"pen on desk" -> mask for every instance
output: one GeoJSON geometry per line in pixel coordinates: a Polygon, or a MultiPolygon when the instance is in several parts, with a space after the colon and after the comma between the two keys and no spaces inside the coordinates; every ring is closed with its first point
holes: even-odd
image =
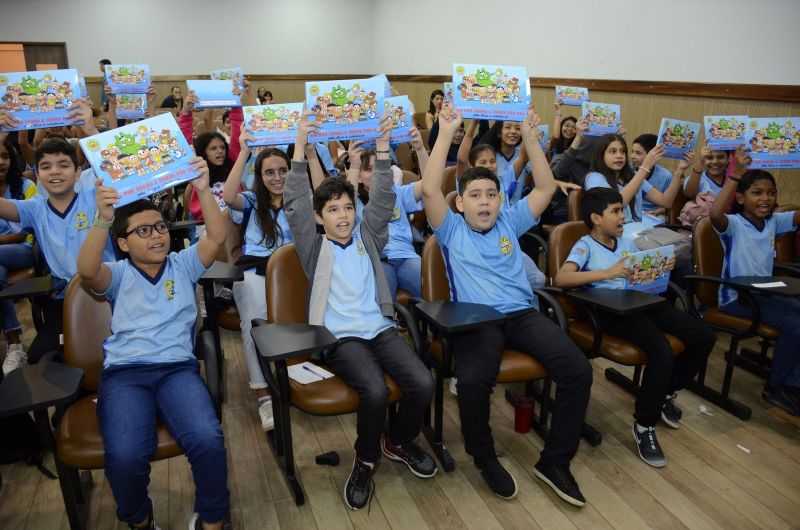
{"type": "Polygon", "coordinates": [[[304,364],[303,369],[315,375],[321,379],[321,380],[325,380],[326,378],[325,376],[319,373],[308,366],[304,364]]]}

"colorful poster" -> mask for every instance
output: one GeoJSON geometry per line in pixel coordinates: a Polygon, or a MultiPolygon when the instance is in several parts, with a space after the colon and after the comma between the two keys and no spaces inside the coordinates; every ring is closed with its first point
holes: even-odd
{"type": "Polygon", "coordinates": [[[406,143],[411,141],[410,129],[413,124],[411,105],[408,96],[399,96],[387,97],[384,101],[384,115],[388,115],[392,118],[394,127],[391,133],[391,143],[394,144],[406,143]]]}
{"type": "Polygon", "coordinates": [[[742,115],[737,115],[733,116],[704,116],[705,135],[707,140],[707,146],[713,150],[733,150],[747,142],[750,135],[750,131],[748,125],[749,120],[748,116],[742,115]]]}
{"type": "Polygon", "coordinates": [[[233,84],[237,86],[242,90],[244,90],[244,76],[243,69],[239,67],[233,67],[235,68],[230,68],[210,71],[210,76],[212,80],[232,80],[233,84]]]}
{"type": "Polygon", "coordinates": [[[443,84],[444,100],[447,101],[452,102],[454,97],[453,87],[453,83],[451,82],[446,82],[444,83],[443,84]]]}
{"type": "Polygon", "coordinates": [[[117,189],[122,197],[117,206],[121,206],[197,177],[197,172],[192,169],[188,161],[194,154],[171,114],[162,114],[155,117],[79,140],[81,147],[96,175],[103,178],[105,184],[117,189]]]}
{"type": "Polygon", "coordinates": [[[142,94],[118,94],[116,97],[116,115],[118,119],[140,119],[146,117],[147,104],[146,95],[142,94]]]}
{"type": "Polygon", "coordinates": [[[88,92],[85,81],[85,77],[81,76],[78,78],[80,98],[84,98],[88,97],[88,92]]]}
{"type": "Polygon", "coordinates": [[[750,135],[747,142],[753,162],[749,167],[754,169],[800,168],[800,152],[798,148],[800,141],[800,117],[750,118],[749,123],[750,135]]]}
{"type": "Polygon", "coordinates": [[[561,100],[564,105],[576,106],[580,106],[585,102],[589,101],[589,92],[588,88],[582,87],[560,86],[555,86],[556,98],[561,100]]]}
{"type": "Polygon", "coordinates": [[[294,143],[296,137],[298,123],[302,117],[303,102],[294,103],[252,106],[245,106],[243,109],[246,132],[255,137],[255,141],[248,141],[248,147],[288,144],[294,143]]]}
{"type": "Polygon", "coordinates": [[[670,272],[667,268],[668,263],[674,256],[674,245],[666,246],[630,254],[629,259],[630,268],[628,276],[624,278],[624,289],[628,289],[640,291],[655,295],[665,292],[669,285],[670,272]]]}
{"type": "Polygon", "coordinates": [[[148,64],[128,64],[124,65],[106,65],[105,72],[106,83],[112,94],[146,94],[151,82],[150,70],[148,64]]]}
{"type": "Polygon", "coordinates": [[[78,75],[75,69],[6,73],[0,74],[0,89],[3,104],[20,123],[13,130],[3,127],[3,131],[34,129],[63,126],[70,124],[66,117],[71,112],[67,110],[80,95],[78,75]]]}
{"type": "Polygon", "coordinates": [[[530,82],[526,67],[494,65],[480,65],[455,63],[453,67],[454,103],[456,109],[461,111],[463,118],[485,119],[511,121],[523,121],[527,114],[531,99],[530,82]]]}
{"type": "Polygon", "coordinates": [[[547,152],[549,146],[550,138],[549,126],[541,123],[538,127],[538,141],[543,150],[543,151],[547,152]]]}
{"type": "Polygon", "coordinates": [[[376,76],[368,79],[360,79],[333,81],[318,81],[306,82],[306,107],[315,113],[316,120],[321,126],[318,133],[309,135],[310,140],[316,142],[355,139],[372,139],[377,137],[381,111],[387,84],[385,76],[376,76]]]}
{"type": "Polygon", "coordinates": [[[371,81],[379,82],[382,84],[383,88],[384,97],[388,97],[392,96],[392,88],[390,82],[385,74],[378,74],[368,79],[371,81]]]}
{"type": "Polygon", "coordinates": [[[590,102],[583,102],[582,107],[582,116],[586,118],[589,122],[589,128],[585,134],[588,136],[601,136],[606,134],[618,132],[621,119],[621,109],[619,105],[613,104],[590,102]]]}
{"type": "Polygon", "coordinates": [[[196,109],[242,107],[240,97],[233,93],[234,85],[232,80],[186,80],[188,90],[194,91],[199,100],[195,106],[196,109]]]}
{"type": "Polygon", "coordinates": [[[667,118],[662,118],[658,136],[657,145],[663,145],[665,148],[665,158],[683,159],[685,154],[695,150],[700,128],[700,124],[695,122],[691,122],[667,118]]]}

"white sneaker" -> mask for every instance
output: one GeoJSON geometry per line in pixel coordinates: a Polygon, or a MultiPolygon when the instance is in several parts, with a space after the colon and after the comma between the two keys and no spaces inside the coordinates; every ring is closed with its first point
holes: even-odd
{"type": "Polygon", "coordinates": [[[193,513],[192,517],[190,518],[189,523],[188,529],[191,530],[202,529],[202,523],[200,522],[199,515],[198,513],[193,513]]]}
{"type": "Polygon", "coordinates": [[[262,429],[266,432],[270,431],[274,429],[274,421],[272,403],[271,397],[266,399],[259,399],[259,404],[258,411],[262,426],[262,429]]]}
{"type": "Polygon", "coordinates": [[[27,362],[27,355],[22,344],[8,344],[6,355],[2,368],[4,377],[6,376],[12,371],[18,368],[27,362]]]}
{"type": "Polygon", "coordinates": [[[457,388],[457,378],[455,377],[451,377],[450,379],[449,388],[449,392],[452,394],[457,396],[458,393],[457,388]]]}

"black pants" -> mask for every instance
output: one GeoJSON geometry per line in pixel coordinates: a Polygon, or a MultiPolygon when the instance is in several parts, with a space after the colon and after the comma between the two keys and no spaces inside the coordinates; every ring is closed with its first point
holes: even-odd
{"type": "Polygon", "coordinates": [[[604,313],[599,315],[603,331],[633,343],[643,349],[648,354],[648,362],[644,371],[640,392],[635,404],[635,418],[638,424],[645,427],[654,426],[658,419],[667,395],[681,389],[692,380],[706,360],[715,343],[715,335],[705,323],[668,304],[663,304],[645,311],[626,315],[622,317],[604,313]],[[684,353],[675,358],[664,333],[668,333],[678,338],[685,346],[684,353]]]}
{"type": "Polygon", "coordinates": [[[43,326],[38,331],[27,352],[29,364],[36,364],[44,354],[55,351],[60,353],[63,349],[61,343],[60,338],[63,331],[63,299],[54,300],[52,299],[46,299],[41,304],[43,315],[43,326]]]}
{"type": "Polygon", "coordinates": [[[355,389],[359,397],[359,407],[357,413],[357,439],[355,445],[356,454],[361,460],[372,463],[377,462],[380,456],[380,438],[383,433],[390,393],[383,377],[384,372],[390,375],[402,391],[403,397],[389,434],[392,444],[402,445],[412,441],[417,437],[421,428],[426,408],[430,406],[434,386],[431,374],[416,354],[397,333],[392,327],[380,333],[370,341],[354,338],[343,339],[335,349],[324,357],[334,372],[355,389]]]}
{"type": "Polygon", "coordinates": [[[557,385],[550,435],[541,453],[541,459],[562,465],[568,465],[578,448],[592,382],[592,368],[586,357],[559,327],[534,309],[510,314],[505,322],[486,326],[453,337],[453,349],[455,357],[458,395],[462,433],[464,437],[466,450],[477,462],[495,456],[493,439],[489,423],[490,405],[489,397],[494,388],[504,348],[514,349],[530,355],[542,364],[557,385]]]}

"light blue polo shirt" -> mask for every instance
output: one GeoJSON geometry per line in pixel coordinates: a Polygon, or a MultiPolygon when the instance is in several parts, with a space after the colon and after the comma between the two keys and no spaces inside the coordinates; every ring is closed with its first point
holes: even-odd
{"type": "Polygon", "coordinates": [[[241,192],[244,206],[243,213],[248,216],[248,221],[245,229],[243,251],[243,255],[264,257],[272,254],[272,252],[281,246],[292,242],[292,238],[290,228],[283,208],[276,209],[270,208],[271,215],[280,229],[278,238],[273,246],[267,247],[263,232],[258,221],[258,217],[256,212],[257,200],[255,193],[250,191],[241,192]]]}
{"type": "MultiPolygon", "coordinates": [[[[705,171],[701,174],[698,189],[698,193],[711,192],[714,198],[721,192],[722,186],[719,185],[710,178],[705,171]]],[[[686,179],[683,184],[683,189],[685,190],[690,179],[686,179]]]]}
{"type": "MultiPolygon", "coordinates": [[[[580,238],[574,245],[565,261],[575,263],[581,271],[595,271],[606,270],[613,266],[622,258],[638,251],[630,239],[624,238],[614,238],[614,248],[607,247],[590,236],[586,235],[580,238]]],[[[625,282],[624,278],[616,278],[594,282],[588,286],[599,288],[623,289],[625,282]]]]}
{"type": "Polygon", "coordinates": [[[360,225],[356,226],[352,239],[346,244],[337,243],[326,238],[323,244],[328,244],[333,251],[334,259],[327,305],[323,322],[330,332],[338,338],[353,337],[370,340],[384,330],[395,326],[394,322],[382,314],[377,297],[375,274],[369,257],[360,238],[360,225]]]}
{"type": "MultiPolygon", "coordinates": [[[[649,180],[644,180],[636,193],[632,202],[635,202],[635,208],[632,213],[630,203],[624,207],[625,223],[633,221],[642,221],[646,219],[643,216],[643,201],[644,197],[653,187],[649,180]]],[[[591,172],[585,177],[584,189],[589,190],[593,188],[600,187],[610,188],[605,176],[598,172],[591,172]]],[[[617,189],[621,192],[624,186],[617,182],[617,189]]]]}
{"type": "MultiPolygon", "coordinates": [[[[655,165],[650,176],[647,180],[651,186],[663,193],[667,190],[672,180],[672,175],[667,169],[659,165],[655,165]]],[[[643,211],[651,211],[660,207],[652,203],[643,197],[643,211]]]]}
{"type": "Polygon", "coordinates": [[[104,341],[104,369],[114,365],[168,363],[185,361],[193,358],[194,330],[196,318],[195,287],[199,278],[207,270],[198,257],[196,244],[186,249],[168,254],[156,278],[150,277],[139,269],[128,259],[106,263],[111,272],[111,283],[104,293],[99,293],[112,303],[111,336],[104,341]]]}
{"type": "Polygon", "coordinates": [[[441,248],[450,285],[451,300],[487,304],[499,311],[507,313],[533,308],[533,294],[524,269],[518,238],[538,223],[539,219],[532,216],[527,201],[519,201],[514,206],[501,209],[494,227],[485,232],[478,232],[469,227],[463,217],[449,210],[441,226],[433,228],[441,248]]]}
{"type": "MultiPolygon", "coordinates": [[[[77,273],[77,259],[81,246],[90,230],[96,210],[96,195],[88,189],[75,195],[72,201],[63,214],[54,209],[46,198],[38,195],[26,200],[12,200],[19,213],[21,227],[33,229],[38,243],[54,277],[69,281],[77,273]]],[[[107,241],[103,256],[104,261],[116,260],[110,236],[107,241]]],[[[57,298],[64,298],[62,291],[57,298]]]]}
{"type": "MultiPolygon", "coordinates": [[[[738,276],[772,276],[775,253],[775,236],[796,230],[797,226],[793,225],[794,212],[775,213],[769,218],[764,220],[764,226],[759,229],[748,219],[741,214],[727,214],[728,226],[724,232],[719,233],[723,245],[724,255],[722,274],[722,278],[726,279],[738,276]]],[[[738,296],[735,290],[722,286],[719,291],[719,305],[721,306],[736,300],[738,296]]]]}

